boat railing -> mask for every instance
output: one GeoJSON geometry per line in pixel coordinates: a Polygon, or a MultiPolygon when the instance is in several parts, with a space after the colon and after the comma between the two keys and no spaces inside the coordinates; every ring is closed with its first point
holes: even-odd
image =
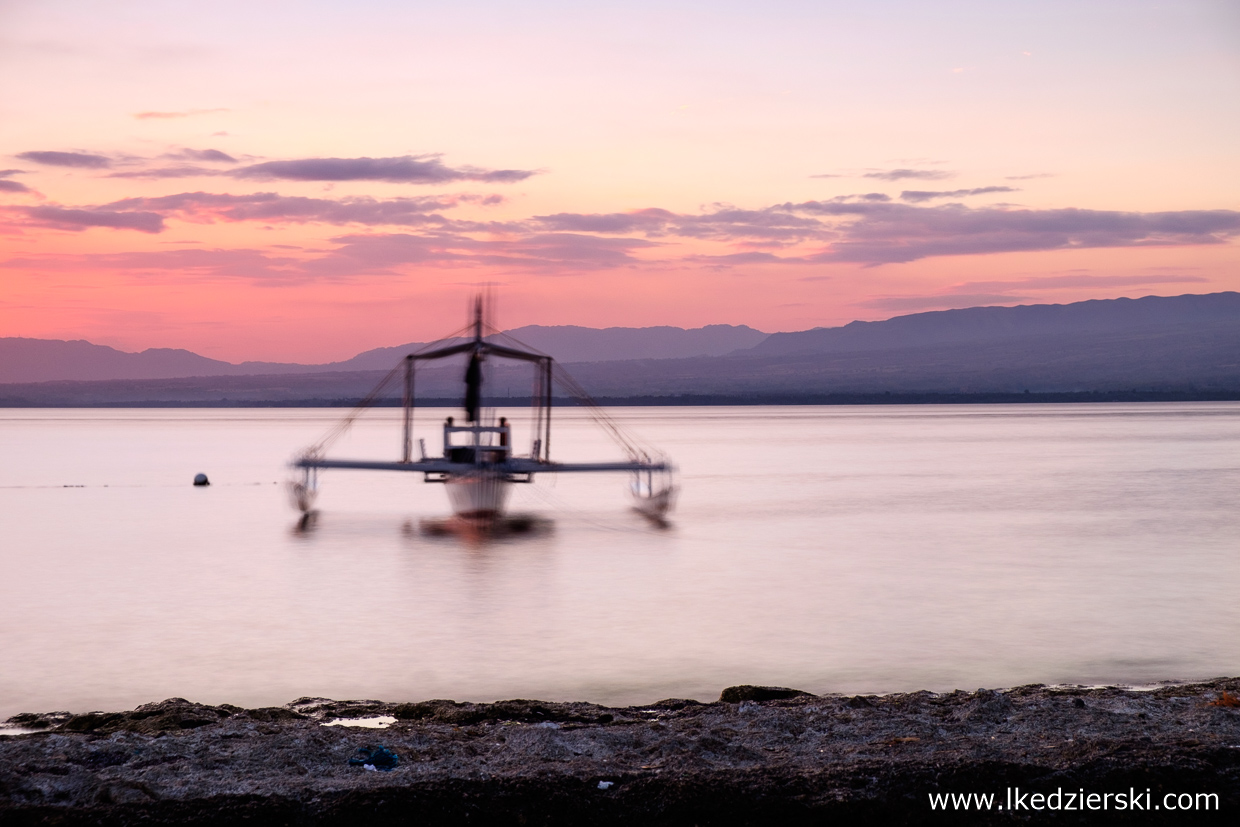
{"type": "Polygon", "coordinates": [[[485,425],[477,423],[457,425],[450,416],[443,425],[443,435],[444,457],[454,462],[472,464],[496,464],[505,462],[511,457],[511,430],[505,419],[501,418],[499,425],[485,425]],[[456,435],[467,435],[462,439],[456,435]]]}

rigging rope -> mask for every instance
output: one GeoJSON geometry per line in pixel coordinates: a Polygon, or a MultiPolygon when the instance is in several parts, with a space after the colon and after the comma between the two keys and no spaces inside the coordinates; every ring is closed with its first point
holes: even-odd
{"type": "MultiPolygon", "coordinates": [[[[627,455],[631,461],[640,461],[651,462],[656,459],[663,460],[665,455],[623,427],[601,406],[588,393],[562,366],[555,365],[553,361],[552,379],[581,406],[585,408],[591,417],[603,427],[627,455]]],[[[492,328],[488,325],[492,335],[502,338],[534,353],[548,355],[521,341],[512,335],[492,328]]]]}
{"type": "MultiPolygon", "coordinates": [[[[588,393],[562,366],[557,367],[552,360],[552,380],[582,407],[609,435],[626,454],[631,462],[645,462],[666,461],[666,455],[622,426],[601,406],[588,393]]],[[[400,360],[357,406],[319,440],[302,453],[302,457],[321,458],[326,450],[348,431],[359,417],[374,404],[383,391],[404,368],[404,360],[400,360]]],[[[548,354],[523,342],[510,334],[499,330],[484,322],[483,326],[490,340],[501,339],[529,352],[551,358],[548,354]]],[[[473,328],[474,324],[470,323],[448,335],[427,344],[411,354],[415,356],[458,338],[473,328]]],[[[536,394],[533,405],[541,411],[542,399],[536,394]]]]}
{"type": "MultiPolygon", "coordinates": [[[[318,441],[303,451],[301,456],[309,458],[321,458],[325,450],[333,444],[349,430],[357,419],[374,404],[383,391],[404,368],[404,359],[391,369],[369,393],[339,422],[335,425],[318,441]]],[[[449,335],[426,344],[412,355],[416,355],[456,338],[473,326],[467,325],[449,335]]]]}

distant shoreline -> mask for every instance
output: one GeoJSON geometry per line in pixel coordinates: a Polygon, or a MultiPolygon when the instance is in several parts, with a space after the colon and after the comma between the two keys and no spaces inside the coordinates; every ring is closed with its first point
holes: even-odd
{"type": "MultiPolygon", "coordinates": [[[[601,406],[620,407],[801,406],[1000,404],[1052,404],[1240,401],[1240,390],[1132,391],[935,393],[913,393],[878,392],[870,393],[725,395],[699,394],[660,396],[597,397],[593,400],[601,406]]],[[[318,408],[353,407],[362,402],[360,398],[329,398],[294,400],[154,400],[127,401],[41,401],[34,399],[0,397],[0,408],[19,409],[42,408],[70,409],[171,408],[318,408]]],[[[438,397],[418,400],[418,408],[459,408],[461,403],[459,398],[438,397]]],[[[492,407],[523,407],[531,404],[530,397],[501,397],[486,401],[492,407]]],[[[399,399],[373,401],[372,407],[400,407],[399,399]]],[[[557,407],[579,407],[575,399],[556,397],[557,407]]]]}

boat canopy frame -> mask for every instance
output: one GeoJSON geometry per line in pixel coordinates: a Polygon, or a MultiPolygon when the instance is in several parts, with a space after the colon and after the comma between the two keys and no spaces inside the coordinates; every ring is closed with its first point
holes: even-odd
{"type": "Polygon", "coordinates": [[[485,340],[482,317],[482,300],[478,298],[475,304],[472,340],[405,355],[403,362],[404,389],[402,398],[403,418],[403,436],[402,463],[412,463],[414,410],[416,406],[415,383],[417,363],[439,360],[465,353],[469,354],[469,365],[466,372],[465,408],[468,421],[478,423],[481,404],[481,364],[490,355],[536,364],[536,387],[533,396],[534,425],[532,429],[530,459],[550,462],[551,417],[553,382],[553,358],[546,354],[511,347],[485,340]]]}
{"type": "MultiPolygon", "coordinates": [[[[446,341],[472,328],[472,337],[466,341],[435,347],[406,355],[349,415],[317,443],[305,450],[292,464],[309,475],[320,469],[390,470],[423,473],[427,482],[443,482],[453,475],[465,475],[482,470],[499,474],[511,482],[531,482],[535,473],[590,472],[632,472],[652,483],[654,474],[670,474],[673,469],[669,461],[638,445],[564,370],[556,371],[551,355],[489,341],[484,334],[482,298],[476,298],[472,323],[446,341]],[[444,429],[445,455],[440,459],[423,455],[416,460],[413,455],[413,435],[417,363],[443,359],[462,354],[469,354],[464,405],[469,426],[454,426],[450,418],[444,429]],[[508,443],[509,427],[501,421],[500,427],[480,424],[482,364],[492,356],[528,362],[536,366],[530,453],[528,457],[512,456],[508,443]],[[550,461],[550,445],[553,386],[557,380],[601,424],[629,455],[627,462],[564,463],[550,461]],[[325,458],[326,447],[344,432],[360,414],[374,403],[399,373],[403,374],[401,458],[399,462],[325,458]],[[449,433],[473,432],[473,450],[469,461],[456,461],[449,449],[449,433]],[[483,446],[482,433],[499,432],[501,446],[483,446]]],[[[513,339],[498,330],[493,335],[513,339]]]]}

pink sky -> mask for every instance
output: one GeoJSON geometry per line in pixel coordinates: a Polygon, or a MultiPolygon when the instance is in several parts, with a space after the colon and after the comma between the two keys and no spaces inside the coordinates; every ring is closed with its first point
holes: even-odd
{"type": "Polygon", "coordinates": [[[500,325],[565,324],[608,326],[747,324],[767,331],[804,329],[938,308],[1240,290],[1240,14],[1230,2],[923,2],[611,3],[189,2],[9,0],[0,9],[0,336],[84,339],[125,349],[184,347],[214,358],[325,361],[379,346],[431,338],[460,326],[468,296],[479,283],[499,284],[500,325]]]}

